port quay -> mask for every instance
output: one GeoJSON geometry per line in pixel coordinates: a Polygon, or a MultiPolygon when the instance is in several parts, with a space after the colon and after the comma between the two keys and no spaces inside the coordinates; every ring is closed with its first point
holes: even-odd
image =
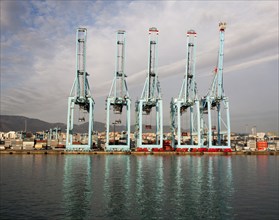
{"type": "MultiPolygon", "coordinates": [[[[106,132],[97,132],[92,136],[93,144],[92,149],[86,151],[82,149],[71,150],[67,150],[65,146],[66,133],[61,131],[58,128],[50,129],[46,132],[33,132],[0,132],[0,154],[6,154],[23,155],[27,154],[36,155],[44,154],[53,155],[62,155],[60,154],[71,155],[77,154],[84,155],[279,155],[279,138],[270,132],[265,133],[261,132],[256,132],[254,127],[252,130],[252,134],[231,134],[231,149],[210,149],[205,147],[201,148],[195,148],[179,150],[172,147],[170,139],[172,133],[164,133],[163,147],[161,149],[155,148],[151,150],[142,148],[139,151],[136,146],[136,140],[134,137],[134,133],[131,133],[130,149],[125,151],[113,150],[108,151],[105,149],[106,145],[106,132]]],[[[117,131],[109,133],[110,141],[113,143],[121,143],[124,133],[117,131]]],[[[86,136],[77,133],[74,137],[74,143],[81,145],[87,142],[86,136]]],[[[150,142],[154,141],[154,134],[150,133],[144,134],[150,142]]],[[[184,139],[189,141],[189,136],[183,136],[184,139]]]]}
{"type": "Polygon", "coordinates": [[[61,154],[72,155],[76,154],[79,155],[221,155],[254,155],[279,155],[279,151],[253,151],[225,152],[219,151],[221,152],[208,152],[204,151],[204,152],[200,151],[190,152],[177,152],[173,151],[151,152],[140,152],[134,151],[128,152],[114,151],[110,152],[102,151],[76,151],[54,150],[2,150],[1,149],[0,154],[11,154],[9,155],[16,154],[14,155],[26,154],[37,155],[41,154],[50,155],[57,155],[61,154]]]}

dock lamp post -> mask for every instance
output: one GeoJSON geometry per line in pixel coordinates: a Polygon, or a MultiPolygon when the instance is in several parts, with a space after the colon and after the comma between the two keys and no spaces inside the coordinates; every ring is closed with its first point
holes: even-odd
{"type": "Polygon", "coordinates": [[[116,124],[120,124],[121,122],[120,118],[119,120],[115,120],[115,122],[112,122],[114,129],[114,146],[115,144],[115,126],[116,124]]]}

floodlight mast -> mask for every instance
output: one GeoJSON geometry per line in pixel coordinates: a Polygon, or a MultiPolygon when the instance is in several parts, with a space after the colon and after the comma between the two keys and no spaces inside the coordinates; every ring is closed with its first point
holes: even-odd
{"type": "MultiPolygon", "coordinates": [[[[67,123],[66,146],[66,150],[84,150],[88,151],[88,150],[92,149],[92,136],[93,132],[94,110],[94,100],[90,93],[90,89],[87,77],[89,75],[86,70],[86,54],[87,32],[87,28],[78,28],[76,34],[76,74],[72,89],[71,90],[70,95],[68,99],[68,108],[67,123]],[[73,144],[73,138],[74,116],[74,109],[75,105],[79,106],[79,110],[81,110],[88,114],[88,143],[83,145],[79,145],[73,144]]],[[[80,121],[85,121],[84,117],[77,119],[80,121]]]]}
{"type": "Polygon", "coordinates": [[[183,149],[197,148],[201,147],[200,121],[200,110],[199,101],[197,93],[196,76],[195,66],[196,62],[196,39],[197,33],[193,30],[189,30],[187,33],[186,59],[185,73],[180,92],[178,98],[172,98],[171,105],[171,122],[172,142],[172,146],[178,150],[183,149]],[[188,142],[187,144],[182,142],[182,134],[187,132],[181,132],[182,125],[182,121],[181,119],[184,113],[187,113],[187,110],[189,115],[189,121],[185,122],[188,126],[190,137],[190,143],[188,142]],[[196,141],[193,141],[195,137],[196,141]]]}
{"type": "Polygon", "coordinates": [[[158,38],[159,32],[157,28],[153,27],[149,29],[149,46],[148,67],[147,74],[143,90],[140,99],[136,103],[136,128],[135,135],[137,139],[137,148],[143,147],[149,149],[147,150],[151,150],[154,148],[162,148],[163,144],[163,116],[162,101],[160,85],[158,79],[158,72],[157,68],[158,64],[158,55],[157,57],[158,49],[158,38]],[[143,129],[142,124],[143,126],[143,115],[150,115],[153,107],[157,108],[156,109],[156,123],[155,144],[148,144],[143,146],[142,139],[143,129]]]}
{"type": "MultiPolygon", "coordinates": [[[[126,79],[127,75],[125,73],[125,63],[126,31],[122,30],[117,31],[116,46],[117,46],[116,53],[116,57],[115,72],[114,77],[110,91],[106,101],[107,118],[106,131],[106,151],[130,151],[130,119],[131,101],[129,97],[128,89],[126,79]],[[126,130],[123,134],[125,137],[124,143],[120,144],[120,143],[116,144],[114,137],[114,143],[110,143],[109,137],[110,127],[110,121],[112,114],[117,115],[117,114],[122,115],[122,111],[124,106],[126,107],[126,130]],[[110,111],[112,106],[113,113],[110,111]]],[[[120,118],[111,123],[114,125],[122,123],[120,118]]]]}
{"type": "Polygon", "coordinates": [[[219,43],[218,60],[218,64],[214,71],[214,75],[211,87],[207,95],[201,99],[201,116],[202,126],[201,128],[203,131],[202,139],[204,139],[204,133],[207,137],[206,143],[207,141],[208,148],[231,148],[230,139],[230,125],[229,102],[228,97],[224,95],[223,82],[223,70],[224,48],[224,39],[226,26],[226,22],[219,22],[219,43]],[[211,110],[216,110],[217,114],[217,140],[214,140],[214,134],[215,126],[212,126],[212,119],[211,110]],[[206,113],[208,116],[208,127],[206,131],[205,122],[203,118],[206,113]],[[222,118],[222,109],[225,116],[225,118],[222,118]],[[222,131],[222,125],[224,128],[222,131]],[[224,141],[226,137],[227,141],[224,141]]]}

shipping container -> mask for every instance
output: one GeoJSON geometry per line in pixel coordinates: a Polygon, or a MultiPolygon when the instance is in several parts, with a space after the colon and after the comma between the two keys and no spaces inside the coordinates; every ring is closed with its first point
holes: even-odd
{"type": "Polygon", "coordinates": [[[258,141],[256,145],[257,145],[257,150],[260,151],[266,151],[268,146],[268,143],[265,141],[258,141]]]}

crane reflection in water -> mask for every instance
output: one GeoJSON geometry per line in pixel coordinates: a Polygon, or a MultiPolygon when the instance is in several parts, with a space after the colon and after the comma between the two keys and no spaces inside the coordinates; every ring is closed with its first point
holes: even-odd
{"type": "Polygon", "coordinates": [[[188,156],[160,155],[143,155],[139,156],[133,155],[65,155],[63,188],[64,202],[64,209],[67,217],[77,219],[90,219],[94,218],[105,219],[117,218],[122,219],[154,218],[160,216],[163,218],[182,218],[186,217],[205,218],[209,216],[219,219],[223,219],[232,216],[234,212],[233,207],[234,182],[232,172],[232,156],[188,156]]]}

